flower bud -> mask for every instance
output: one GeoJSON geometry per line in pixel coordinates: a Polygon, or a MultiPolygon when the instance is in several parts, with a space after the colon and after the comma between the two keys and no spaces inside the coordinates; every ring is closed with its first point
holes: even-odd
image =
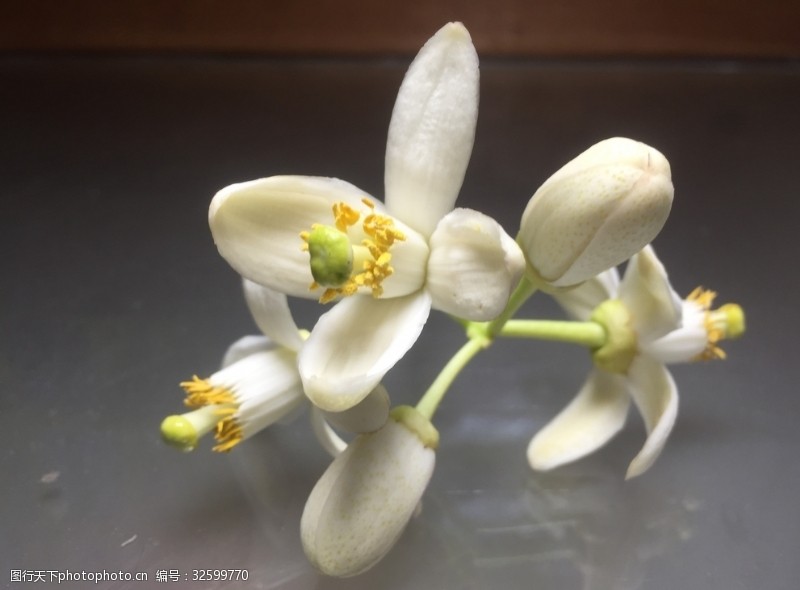
{"type": "Polygon", "coordinates": [[[626,138],[612,138],[597,143],[569,162],[549,178],[534,194],[523,213],[518,240],[527,258],[530,273],[537,282],[559,287],[575,285],[628,259],[655,238],[665,223],[671,207],[674,192],[669,163],[661,153],[648,145],[626,138]]]}
{"type": "Polygon", "coordinates": [[[426,418],[410,407],[399,407],[392,411],[390,420],[377,432],[359,436],[332,463],[314,487],[306,504],[301,521],[301,537],[306,554],[314,566],[325,574],[340,577],[354,576],[372,567],[392,548],[412,516],[433,473],[438,433],[426,418]]]}

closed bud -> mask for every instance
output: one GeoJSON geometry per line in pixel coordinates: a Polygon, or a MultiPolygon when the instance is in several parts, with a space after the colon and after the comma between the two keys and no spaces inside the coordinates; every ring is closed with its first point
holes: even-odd
{"type": "Polygon", "coordinates": [[[668,160],[660,152],[645,144],[626,138],[612,138],[597,143],[569,162],[549,178],[534,194],[523,213],[518,240],[527,258],[529,272],[536,282],[561,287],[576,285],[628,259],[654,239],[665,223],[671,207],[674,192],[668,160]]]}

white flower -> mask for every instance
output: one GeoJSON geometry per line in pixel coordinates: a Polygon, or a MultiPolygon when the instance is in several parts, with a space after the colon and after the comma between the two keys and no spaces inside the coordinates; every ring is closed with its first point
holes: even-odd
{"type": "Polygon", "coordinates": [[[627,138],[611,138],[595,144],[562,167],[539,188],[530,200],[523,214],[518,238],[530,266],[530,272],[537,281],[560,287],[575,285],[626,260],[654,239],[667,220],[673,197],[673,188],[669,163],[663,155],[652,147],[627,138]]]}
{"type": "Polygon", "coordinates": [[[301,520],[301,537],[306,555],[314,566],[327,575],[345,577],[359,574],[376,564],[394,545],[414,513],[433,473],[438,434],[430,422],[409,406],[394,409],[385,426],[377,432],[359,436],[335,459],[316,484],[308,499],[301,520]]]}
{"type": "Polygon", "coordinates": [[[343,298],[334,308],[321,317],[299,355],[299,369],[307,396],[323,410],[340,411],[351,407],[366,396],[416,341],[433,307],[470,320],[489,320],[501,312],[525,265],[518,246],[495,221],[473,210],[452,210],[466,170],[473,143],[478,105],[478,59],[468,33],[461,23],[449,23],[425,44],[406,74],[395,105],[388,136],[385,164],[385,206],[354,186],[338,179],[296,176],[279,176],[229,186],[215,195],[208,213],[212,234],[222,256],[243,276],[289,295],[319,298],[322,302],[343,298]]]}
{"type": "MultiPolygon", "coordinates": [[[[186,451],[194,450],[199,438],[212,431],[217,443],[213,450],[224,453],[273,423],[294,415],[307,403],[297,366],[297,354],[304,341],[291,315],[285,296],[244,279],[245,298],[256,323],[267,336],[245,336],[230,346],[223,359],[222,368],[205,380],[195,376],[192,380],[181,383],[186,393],[185,405],[194,410],[182,415],[170,416],[161,423],[162,435],[167,442],[186,451]]],[[[371,432],[380,428],[388,417],[389,401],[384,388],[378,385],[361,403],[340,415],[333,415],[314,409],[312,419],[314,430],[322,445],[335,457],[346,445],[327,424],[327,420],[351,432],[371,432]]]]}
{"type": "Polygon", "coordinates": [[[648,434],[646,442],[627,470],[627,478],[638,476],[652,465],[662,450],[676,419],[678,407],[678,390],[665,364],[708,358],[725,358],[717,343],[720,339],[737,337],[744,331],[744,318],[740,307],[731,303],[713,311],[709,309],[715,294],[698,289],[682,302],[670,285],[665,269],[649,246],[631,259],[621,284],[616,269],[612,269],[574,289],[555,295],[560,304],[576,319],[588,320],[596,308],[605,301],[618,299],[624,307],[634,337],[632,355],[621,349],[602,359],[612,365],[622,360],[625,370],[620,373],[595,367],[579,393],[564,410],[535,435],[528,449],[528,459],[534,469],[547,470],[580,458],[600,448],[623,427],[632,398],[642,415],[648,434]]]}

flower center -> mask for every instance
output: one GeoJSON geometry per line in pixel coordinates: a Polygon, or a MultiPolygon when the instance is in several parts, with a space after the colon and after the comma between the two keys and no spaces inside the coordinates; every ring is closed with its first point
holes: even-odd
{"type": "Polygon", "coordinates": [[[699,307],[703,313],[703,321],[707,337],[706,347],[694,360],[703,360],[726,359],[726,354],[718,344],[722,339],[735,339],[741,336],[745,330],[745,320],[742,308],[737,304],[732,303],[726,304],[715,310],[710,310],[717,293],[698,286],[685,300],[692,303],[699,307]]]}
{"type": "Polygon", "coordinates": [[[380,297],[383,293],[382,282],[394,273],[394,269],[390,264],[392,257],[390,250],[395,242],[406,240],[403,232],[396,228],[391,217],[376,213],[374,203],[366,198],[361,201],[366,206],[360,228],[357,224],[363,215],[344,202],[335,202],[332,207],[334,225],[313,224],[311,230],[299,233],[303,241],[302,250],[309,252],[309,264],[313,279],[309,290],[325,289],[318,300],[322,303],[327,303],[339,297],[354,295],[362,287],[370,290],[373,297],[380,297]],[[360,233],[360,243],[354,243],[354,235],[360,233]]]}
{"type": "Polygon", "coordinates": [[[191,408],[214,407],[214,418],[216,422],[214,436],[218,444],[211,449],[217,452],[228,452],[243,440],[243,429],[234,416],[240,407],[233,392],[226,388],[212,384],[206,379],[201,379],[195,375],[191,381],[180,382],[180,385],[186,393],[184,404],[191,408]]]}

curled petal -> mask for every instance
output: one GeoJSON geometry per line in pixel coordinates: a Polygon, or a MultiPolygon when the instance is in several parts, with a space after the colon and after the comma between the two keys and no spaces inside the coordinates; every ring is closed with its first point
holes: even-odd
{"type": "Polygon", "coordinates": [[[314,434],[321,446],[334,458],[341,454],[347,447],[347,443],[342,439],[336,433],[326,420],[323,411],[312,405],[310,413],[310,420],[314,434]]]}
{"type": "Polygon", "coordinates": [[[302,342],[299,332],[290,312],[287,299],[285,295],[270,288],[262,286],[243,278],[243,285],[246,302],[255,322],[265,335],[285,348],[295,351],[299,350],[302,342]]]}
{"type": "Polygon", "coordinates": [[[438,225],[430,240],[431,254],[428,263],[427,288],[432,297],[434,308],[473,321],[486,321],[495,318],[504,308],[524,269],[524,256],[515,242],[494,219],[476,211],[465,209],[456,209],[444,217],[438,225]]]}
{"type": "Polygon", "coordinates": [[[388,393],[382,385],[378,385],[372,392],[360,402],[351,408],[342,412],[328,412],[320,409],[328,423],[347,432],[358,433],[367,433],[376,431],[384,425],[389,415],[390,401],[388,393]]]}
{"type": "Polygon", "coordinates": [[[633,325],[641,344],[654,340],[679,327],[682,319],[682,302],[671,286],[666,272],[651,246],[647,246],[630,261],[620,286],[619,297],[631,313],[633,325]]]}
{"type": "Polygon", "coordinates": [[[673,427],[677,416],[678,406],[678,394],[676,385],[668,370],[660,362],[640,354],[634,361],[629,370],[628,388],[644,420],[648,437],[643,447],[630,464],[626,475],[626,479],[640,475],[650,468],[660,454],[673,427]]]}
{"type": "Polygon", "coordinates": [[[468,32],[461,23],[449,23],[437,32],[422,48],[405,76],[396,101],[389,130],[385,162],[385,182],[386,204],[391,213],[426,236],[430,235],[441,218],[452,209],[461,186],[472,149],[477,118],[479,73],[477,55],[468,32]]]}
{"type": "Polygon", "coordinates": [[[624,425],[630,404],[623,377],[599,370],[594,370],[572,402],[542,429],[532,440],[528,448],[528,461],[534,470],[548,470],[584,457],[606,444],[624,425]]]}
{"type": "Polygon", "coordinates": [[[416,341],[429,315],[431,303],[428,293],[420,292],[409,296],[386,299],[374,299],[369,296],[354,296],[342,300],[320,318],[298,356],[299,369],[307,395],[315,405],[327,411],[340,412],[351,408],[367,396],[379,383],[387,371],[398,362],[416,341]]]}
{"type": "Polygon", "coordinates": [[[311,563],[325,574],[340,577],[354,576],[370,568],[389,551],[401,534],[417,506],[433,472],[435,461],[435,451],[424,446],[416,434],[391,418],[379,432],[359,436],[332,463],[314,487],[306,504],[301,521],[301,535],[304,549],[311,563]]]}
{"type": "Polygon", "coordinates": [[[254,282],[293,296],[315,298],[320,295],[308,291],[312,280],[307,253],[302,250],[303,243],[300,232],[309,230],[314,223],[333,223],[331,207],[334,202],[344,201],[359,208],[361,199],[369,196],[353,185],[337,179],[299,176],[277,176],[228,186],[216,194],[209,208],[209,223],[214,240],[220,253],[238,273],[254,282]]]}
{"type": "Polygon", "coordinates": [[[619,274],[616,268],[612,268],[575,287],[559,290],[552,295],[570,317],[582,321],[587,321],[596,307],[606,300],[616,298],[619,286],[619,274]]]}
{"type": "Polygon", "coordinates": [[[249,356],[258,352],[265,352],[271,350],[276,349],[277,345],[268,338],[260,335],[248,335],[237,340],[229,346],[222,360],[221,367],[225,368],[249,356]]]}

